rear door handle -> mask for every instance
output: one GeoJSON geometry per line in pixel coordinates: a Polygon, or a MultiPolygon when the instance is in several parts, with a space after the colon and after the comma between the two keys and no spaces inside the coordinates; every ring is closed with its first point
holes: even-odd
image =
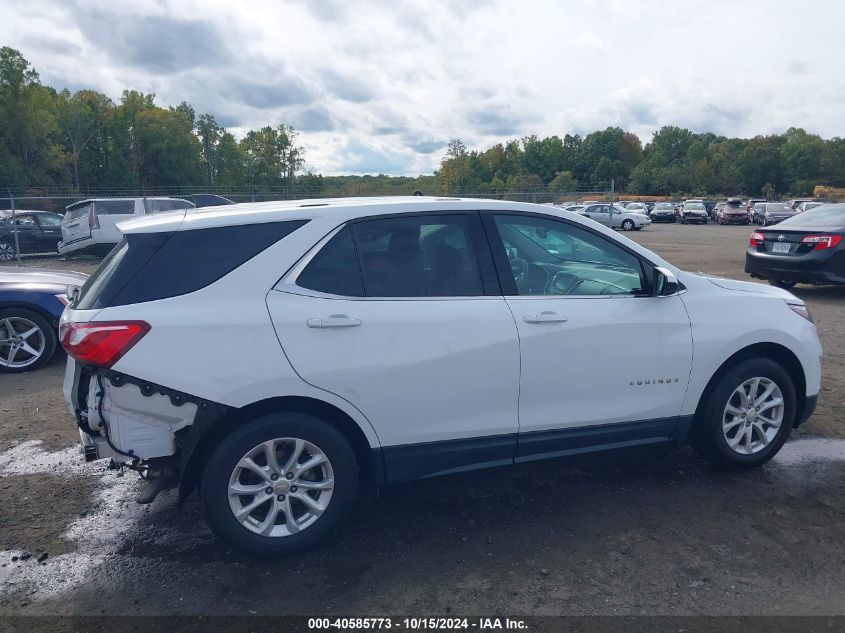
{"type": "Polygon", "coordinates": [[[310,328],[322,329],[331,328],[344,328],[361,326],[362,322],[360,319],[351,318],[346,315],[332,315],[327,318],[312,318],[307,320],[307,326],[310,328]]]}
{"type": "Polygon", "coordinates": [[[559,315],[552,311],[544,311],[537,315],[528,315],[524,316],[524,322],[530,324],[559,323],[567,322],[567,318],[559,315]]]}

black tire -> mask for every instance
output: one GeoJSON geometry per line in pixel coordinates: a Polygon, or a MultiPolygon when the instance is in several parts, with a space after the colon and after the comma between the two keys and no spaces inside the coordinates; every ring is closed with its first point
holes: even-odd
{"type": "Polygon", "coordinates": [[[294,412],[281,412],[262,416],[247,422],[223,438],[211,455],[206,465],[201,487],[201,495],[209,524],[218,537],[241,551],[258,556],[281,556],[303,551],[318,544],[320,540],[342,522],[350,510],[357,496],[358,478],[358,466],[352,446],[337,429],[325,421],[310,414],[294,412]],[[229,505],[228,487],[230,478],[238,461],[252,449],[265,441],[278,438],[298,438],[317,446],[330,461],[334,477],[334,487],[327,508],[312,525],[295,534],[273,537],[256,534],[245,527],[236,519],[229,505]]]}
{"type": "Polygon", "coordinates": [[[709,219],[705,218],[702,220],[702,224],[706,225],[708,224],[708,220],[709,219]]]}
{"type": "Polygon", "coordinates": [[[794,287],[798,282],[793,281],[770,279],[768,284],[781,288],[786,289],[790,289],[794,287]]]}
{"type": "Polygon", "coordinates": [[[8,239],[0,240],[0,261],[11,261],[15,259],[16,253],[14,242],[8,239]]]}
{"type": "Polygon", "coordinates": [[[789,436],[795,419],[796,407],[796,399],[795,388],[789,375],[780,364],[769,358],[750,358],[740,362],[721,377],[703,404],[695,421],[690,439],[693,448],[703,457],[718,466],[726,468],[743,468],[759,466],[773,457],[781,448],[789,436]],[[771,380],[780,388],[784,402],[783,420],[774,438],[761,451],[751,454],[740,454],[729,447],[722,429],[722,424],[725,408],[735,389],[746,381],[755,377],[762,377],[771,380]]]}
{"type": "MultiPolygon", "coordinates": [[[[38,335],[43,339],[44,345],[40,355],[35,361],[23,366],[10,367],[0,362],[0,373],[22,373],[34,371],[42,367],[49,362],[55,353],[58,342],[57,331],[47,319],[35,312],[20,308],[7,308],[0,311],[0,325],[6,318],[15,318],[26,319],[39,329],[38,335]]],[[[4,362],[11,348],[0,342],[0,357],[4,362]]],[[[15,362],[19,359],[20,351],[16,353],[15,362]]],[[[0,326],[5,333],[5,327],[0,326]]]]}
{"type": "Polygon", "coordinates": [[[629,219],[627,219],[622,222],[621,227],[624,231],[629,231],[633,230],[635,226],[633,221],[629,219]]]}

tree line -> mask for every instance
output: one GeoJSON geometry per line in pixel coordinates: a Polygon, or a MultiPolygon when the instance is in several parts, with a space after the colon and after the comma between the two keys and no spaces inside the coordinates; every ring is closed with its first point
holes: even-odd
{"type": "Polygon", "coordinates": [[[199,114],[186,102],[167,108],[156,106],[153,95],[126,89],[116,103],[106,95],[92,90],[58,91],[41,83],[37,72],[19,51],[3,46],[0,50],[0,187],[71,187],[77,190],[160,190],[168,188],[271,191],[292,192],[295,182],[320,190],[321,178],[310,173],[302,174],[305,152],[299,144],[297,131],[288,125],[268,126],[247,132],[240,140],[217,122],[213,114],[199,114]]]}
{"type": "Polygon", "coordinates": [[[638,136],[613,126],[584,136],[567,134],[562,138],[529,136],[493,146],[483,151],[469,151],[460,139],[451,139],[437,175],[441,192],[475,191],[503,194],[541,190],[560,192],[594,190],[607,187],[613,179],[616,191],[653,196],[719,196],[740,194],[766,197],[811,195],[816,185],[845,186],[845,139],[835,138],[827,140],[798,128],[791,128],[782,134],[755,137],[750,139],[728,138],[711,133],[698,133],[675,126],[665,126],[656,132],[644,148],[638,136]]]}
{"type": "Polygon", "coordinates": [[[811,195],[815,186],[845,187],[845,139],[825,139],[796,127],[779,134],[741,140],[667,125],[656,132],[645,146],[635,134],[614,126],[582,136],[577,134],[539,138],[535,135],[496,144],[486,150],[469,150],[460,139],[452,139],[436,173],[420,177],[360,176],[325,177],[304,171],[305,157],[296,129],[288,125],[266,126],[237,138],[207,113],[198,114],[187,102],[166,109],[155,104],[154,95],[126,89],[117,102],[94,90],[60,91],[42,84],[37,72],[19,51],[3,46],[0,50],[0,188],[73,188],[78,191],[105,190],[163,191],[167,189],[358,195],[410,194],[417,190],[427,193],[469,193],[499,195],[537,191],[568,192],[606,189],[612,179],[618,192],[653,196],[708,195],[811,195]]]}

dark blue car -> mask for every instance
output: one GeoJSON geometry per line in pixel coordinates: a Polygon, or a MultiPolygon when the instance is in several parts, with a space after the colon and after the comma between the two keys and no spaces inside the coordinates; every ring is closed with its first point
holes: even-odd
{"type": "Polygon", "coordinates": [[[52,357],[57,347],[59,319],[67,302],[66,292],[69,286],[80,286],[87,280],[87,275],[78,272],[30,269],[0,268],[0,373],[17,373],[35,370],[47,363],[52,357]]]}

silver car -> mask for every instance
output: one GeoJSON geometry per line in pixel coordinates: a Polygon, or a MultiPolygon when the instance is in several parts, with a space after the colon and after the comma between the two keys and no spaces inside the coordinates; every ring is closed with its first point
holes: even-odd
{"type": "Polygon", "coordinates": [[[615,204],[601,203],[588,206],[577,212],[580,214],[590,218],[604,225],[624,230],[639,230],[652,223],[651,219],[645,214],[634,212],[628,212],[625,208],[615,204]]]}
{"type": "Polygon", "coordinates": [[[762,225],[765,226],[772,225],[789,218],[796,214],[796,211],[781,201],[776,203],[765,203],[765,210],[762,216],[762,225]]]}

